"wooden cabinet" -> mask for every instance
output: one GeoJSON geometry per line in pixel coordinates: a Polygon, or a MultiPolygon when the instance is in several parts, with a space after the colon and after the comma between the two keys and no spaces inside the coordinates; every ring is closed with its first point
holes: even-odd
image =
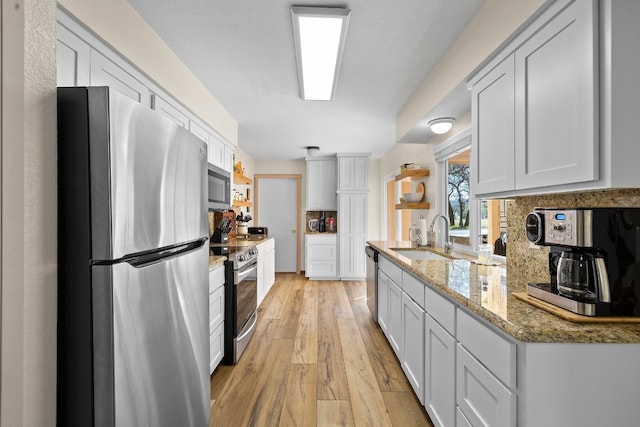
{"type": "Polygon", "coordinates": [[[258,252],[257,279],[257,305],[259,306],[266,296],[275,282],[275,240],[272,238],[269,239],[257,245],[258,252]]]}
{"type": "Polygon", "coordinates": [[[474,192],[478,195],[500,195],[521,194],[533,189],[554,186],[560,191],[568,185],[597,180],[599,176],[598,91],[598,29],[596,1],[567,1],[556,2],[537,19],[493,61],[472,80],[472,118],[473,126],[471,175],[474,192]]]}
{"type": "Polygon", "coordinates": [[[456,403],[455,388],[456,363],[455,354],[456,342],[454,337],[449,333],[429,314],[425,314],[424,361],[424,406],[435,426],[453,426],[455,422],[456,403]]]}
{"type": "Polygon", "coordinates": [[[417,303],[404,291],[401,298],[402,310],[402,324],[401,328],[402,332],[401,357],[401,366],[414,391],[423,405],[424,403],[424,315],[424,309],[417,303]]]}
{"type": "Polygon", "coordinates": [[[313,280],[322,279],[335,279],[337,276],[337,249],[336,234],[327,235],[307,234],[305,237],[305,276],[313,280]]]}
{"type": "Polygon", "coordinates": [[[318,210],[328,210],[333,211],[337,210],[337,162],[336,158],[315,158],[306,160],[306,182],[307,186],[306,195],[306,209],[311,211],[318,210]]]}
{"type": "Polygon", "coordinates": [[[220,264],[210,269],[209,274],[209,320],[210,342],[210,373],[212,373],[219,364],[224,355],[224,305],[225,301],[224,296],[224,265],[220,264]]]}
{"type": "Polygon", "coordinates": [[[364,250],[366,242],[367,228],[367,209],[368,197],[367,193],[340,193],[338,197],[338,224],[339,228],[338,235],[339,249],[338,253],[339,259],[339,275],[341,279],[364,279],[366,276],[366,255],[364,250]]]}
{"type": "Polygon", "coordinates": [[[338,191],[368,191],[369,154],[337,154],[338,164],[338,191]]]}

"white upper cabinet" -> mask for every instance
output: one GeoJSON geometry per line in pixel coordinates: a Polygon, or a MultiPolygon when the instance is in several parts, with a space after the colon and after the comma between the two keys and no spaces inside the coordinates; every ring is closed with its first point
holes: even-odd
{"type": "Polygon", "coordinates": [[[349,191],[364,192],[368,191],[369,154],[338,154],[338,191],[349,191]]]}
{"type": "Polygon", "coordinates": [[[177,107],[167,101],[160,96],[155,93],[152,97],[152,108],[182,127],[189,130],[189,118],[186,113],[182,111],[177,107]]]}
{"type": "Polygon", "coordinates": [[[99,52],[95,50],[91,50],[91,61],[90,84],[93,86],[108,86],[138,102],[148,107],[151,107],[151,93],[147,86],[141,81],[99,52]]]}
{"type": "Polygon", "coordinates": [[[62,25],[58,25],[57,31],[56,54],[57,78],[57,86],[63,87],[88,86],[90,81],[90,46],[62,25]]]}
{"type": "Polygon", "coordinates": [[[598,83],[597,4],[592,1],[576,1],[568,6],[562,13],[549,22],[515,51],[515,106],[516,142],[515,146],[516,174],[516,189],[521,189],[596,180],[598,176],[598,83]]]}
{"type": "Polygon", "coordinates": [[[640,94],[636,78],[640,70],[640,57],[634,47],[640,37],[639,26],[627,17],[640,15],[640,2],[632,2],[559,0],[551,3],[501,51],[488,61],[468,82],[472,90],[473,141],[472,146],[472,186],[475,194],[484,197],[505,197],[522,195],[619,188],[636,188],[640,178],[640,170],[633,163],[640,155],[640,145],[635,142],[639,129],[630,112],[635,110],[640,94]]]}
{"type": "Polygon", "coordinates": [[[306,160],[306,173],[307,189],[306,193],[307,203],[306,210],[337,210],[337,197],[336,193],[337,187],[337,163],[336,158],[315,158],[306,160]]]}
{"type": "Polygon", "coordinates": [[[472,107],[473,115],[472,150],[472,163],[475,167],[471,168],[474,192],[478,194],[491,192],[511,190],[515,188],[514,181],[514,67],[513,56],[510,56],[486,75],[473,89],[472,107]]]}

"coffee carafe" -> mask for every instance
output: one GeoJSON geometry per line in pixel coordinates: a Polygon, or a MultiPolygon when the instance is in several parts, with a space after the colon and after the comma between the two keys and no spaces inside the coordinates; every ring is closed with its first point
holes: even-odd
{"type": "Polygon", "coordinates": [[[562,251],[558,260],[556,275],[556,283],[558,294],[574,299],[582,301],[593,302],[599,301],[606,302],[610,302],[609,286],[604,258],[590,253],[580,252],[562,251]]]}

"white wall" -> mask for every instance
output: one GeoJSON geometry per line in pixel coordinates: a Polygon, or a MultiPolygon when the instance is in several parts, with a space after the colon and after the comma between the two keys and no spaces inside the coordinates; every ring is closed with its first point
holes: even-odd
{"type": "Polygon", "coordinates": [[[543,4],[544,0],[515,1],[511,0],[487,0],[467,27],[410,99],[397,116],[397,140],[399,140],[433,109],[486,58],[502,43],[543,4]]]}
{"type": "Polygon", "coordinates": [[[55,56],[55,0],[17,0],[2,3],[2,284],[2,350],[0,384],[1,390],[0,425],[5,426],[55,426],[56,397],[56,325],[57,253],[56,226],[57,222],[56,175],[56,79],[55,56]]]}
{"type": "Polygon", "coordinates": [[[161,39],[126,0],[60,0],[59,3],[73,15],[109,44],[113,48],[204,121],[234,145],[238,144],[238,126],[236,121],[161,39]]]}

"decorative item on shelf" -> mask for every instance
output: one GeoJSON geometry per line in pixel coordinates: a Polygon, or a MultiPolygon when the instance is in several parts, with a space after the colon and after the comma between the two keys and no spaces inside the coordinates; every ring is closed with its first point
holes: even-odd
{"type": "Polygon", "coordinates": [[[401,172],[403,172],[409,170],[416,170],[421,169],[421,165],[420,164],[410,163],[404,163],[401,167],[401,172]]]}
{"type": "Polygon", "coordinates": [[[252,220],[252,217],[248,214],[246,215],[241,211],[239,215],[236,218],[237,224],[236,231],[237,237],[247,237],[248,235],[248,228],[247,223],[252,220]]]}
{"type": "Polygon", "coordinates": [[[409,193],[404,193],[404,198],[407,202],[412,203],[416,203],[422,201],[424,194],[411,192],[407,192],[409,193]]]}

